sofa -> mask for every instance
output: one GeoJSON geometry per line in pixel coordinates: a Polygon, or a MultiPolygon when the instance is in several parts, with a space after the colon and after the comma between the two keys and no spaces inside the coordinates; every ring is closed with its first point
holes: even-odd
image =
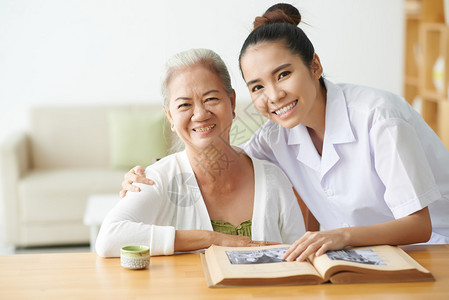
{"type": "MultiPolygon", "coordinates": [[[[83,217],[89,195],[118,193],[125,173],[135,165],[148,165],[157,158],[163,157],[174,150],[177,138],[171,131],[160,104],[137,104],[129,105],[115,105],[37,106],[28,108],[28,129],[22,132],[12,132],[0,144],[0,157],[1,199],[4,213],[1,219],[3,223],[5,243],[17,247],[78,244],[89,243],[89,228],[83,224],[83,217]]],[[[265,121],[250,102],[238,104],[237,115],[231,128],[231,140],[233,144],[242,144],[265,121]]]]}

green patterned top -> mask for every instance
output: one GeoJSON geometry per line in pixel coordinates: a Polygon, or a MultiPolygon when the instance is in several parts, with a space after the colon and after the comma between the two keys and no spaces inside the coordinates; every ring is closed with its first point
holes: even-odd
{"type": "Polygon", "coordinates": [[[251,237],[251,230],[252,220],[248,220],[243,222],[239,225],[235,226],[228,222],[224,221],[219,221],[211,220],[211,223],[214,231],[226,234],[245,236],[251,237]]]}

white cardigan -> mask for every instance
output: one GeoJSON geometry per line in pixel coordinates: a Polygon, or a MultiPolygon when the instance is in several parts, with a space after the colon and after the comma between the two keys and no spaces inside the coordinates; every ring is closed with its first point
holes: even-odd
{"type": "MultiPolygon", "coordinates": [[[[141,192],[130,192],[109,212],[102,225],[96,243],[96,250],[99,255],[105,257],[116,257],[120,255],[120,248],[126,245],[148,245],[152,256],[157,255],[170,255],[174,253],[175,230],[213,230],[208,212],[186,153],[182,151],[171,155],[146,168],[146,176],[154,180],[155,185],[136,184],[141,188],[141,192]]],[[[252,158],[255,178],[255,194],[252,221],[252,240],[292,243],[305,233],[305,227],[300,209],[288,178],[278,167],[271,163],[252,158]]]]}

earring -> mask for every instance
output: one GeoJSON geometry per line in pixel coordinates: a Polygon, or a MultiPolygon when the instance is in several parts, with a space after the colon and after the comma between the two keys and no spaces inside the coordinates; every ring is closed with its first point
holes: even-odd
{"type": "Polygon", "coordinates": [[[232,115],[233,113],[233,118],[237,117],[236,116],[236,114],[234,110],[233,112],[232,115]]]}
{"type": "Polygon", "coordinates": [[[171,123],[171,130],[174,131],[174,123],[171,123]]]}

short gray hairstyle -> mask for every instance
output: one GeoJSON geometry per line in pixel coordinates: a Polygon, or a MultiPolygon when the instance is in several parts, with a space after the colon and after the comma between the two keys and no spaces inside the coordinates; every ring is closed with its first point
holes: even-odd
{"type": "Polygon", "coordinates": [[[232,95],[233,91],[229,72],[224,62],[219,55],[210,49],[196,48],[177,53],[167,60],[162,76],[161,91],[164,100],[164,104],[168,110],[168,94],[167,87],[173,75],[177,72],[193,66],[197,64],[201,64],[217,75],[221,80],[226,91],[230,95],[232,95]]]}

